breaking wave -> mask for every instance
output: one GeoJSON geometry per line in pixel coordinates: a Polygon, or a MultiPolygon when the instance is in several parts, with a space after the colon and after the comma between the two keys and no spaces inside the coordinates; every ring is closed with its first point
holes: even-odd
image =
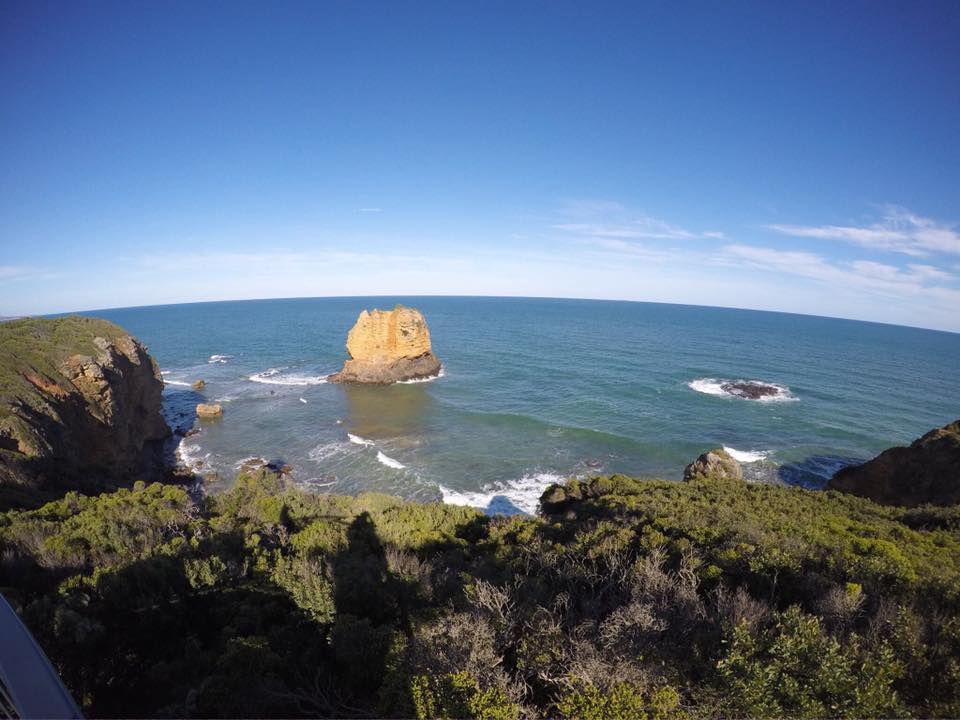
{"type": "Polygon", "coordinates": [[[279,368],[271,368],[265,371],[251,375],[248,379],[254,382],[266,384],[292,386],[301,386],[325,384],[328,379],[324,376],[311,376],[292,374],[284,376],[279,368]]]}
{"type": "Polygon", "coordinates": [[[347,436],[350,442],[359,445],[370,446],[374,445],[374,442],[356,435],[349,433],[348,432],[347,436]]]}
{"type": "Polygon", "coordinates": [[[479,508],[490,514],[516,514],[520,513],[535,514],[539,505],[539,499],[545,489],[555,483],[563,482],[567,477],[558,474],[546,472],[527,473],[519,479],[489,483],[480,491],[475,492],[455,490],[439,485],[445,503],[479,508]]]}
{"type": "Polygon", "coordinates": [[[211,456],[211,452],[204,453],[199,445],[182,441],[177,447],[176,454],[180,464],[192,472],[197,473],[201,467],[205,465],[211,456]]]}
{"type": "Polygon", "coordinates": [[[209,357],[208,362],[209,364],[218,363],[227,363],[234,356],[228,355],[224,355],[214,354],[209,357]]]}
{"type": "Polygon", "coordinates": [[[377,460],[384,465],[396,469],[404,469],[405,465],[394,459],[386,455],[382,451],[378,451],[377,456],[377,460]]]}
{"type": "Polygon", "coordinates": [[[744,463],[751,463],[760,461],[766,458],[769,452],[761,451],[743,451],[727,446],[723,446],[723,450],[727,452],[732,457],[739,462],[744,463]]]}

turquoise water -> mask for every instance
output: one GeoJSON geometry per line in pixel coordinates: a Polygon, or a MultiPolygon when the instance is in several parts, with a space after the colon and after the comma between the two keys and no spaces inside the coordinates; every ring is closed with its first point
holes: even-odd
{"type": "Polygon", "coordinates": [[[498,511],[533,510],[541,489],[558,478],[613,472],[679,478],[685,465],[707,448],[723,445],[736,451],[752,479],[820,487],[841,464],[862,460],[960,417],[960,335],[900,327],[787,314],[643,303],[569,300],[425,297],[399,299],[421,310],[429,322],[435,352],[444,363],[444,376],[429,382],[386,387],[348,387],[321,382],[344,362],[346,334],[362,308],[391,308],[398,298],[337,298],[225,302],[121,309],[91,313],[119,323],[146,343],[165,371],[167,411],[172,422],[191,422],[190,409],[202,399],[223,404],[224,418],[199,424],[201,432],[184,440],[179,453],[199,471],[231,478],[241,461],[254,455],[291,464],[296,482],[321,492],[385,491],[407,497],[468,503],[498,511]],[[781,397],[761,403],[717,393],[720,380],[760,380],[781,387],[781,397]],[[208,383],[201,397],[184,384],[202,378],[208,383]]]}

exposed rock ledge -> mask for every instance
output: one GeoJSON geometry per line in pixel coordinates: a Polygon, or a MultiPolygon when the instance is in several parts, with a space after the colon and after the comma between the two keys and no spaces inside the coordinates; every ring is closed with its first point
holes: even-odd
{"type": "Polygon", "coordinates": [[[340,372],[329,376],[329,382],[376,384],[390,384],[400,381],[422,379],[437,376],[441,369],[441,362],[432,352],[430,336],[426,321],[418,310],[397,305],[392,311],[362,311],[349,333],[346,346],[350,357],[340,372]]]}
{"type": "Polygon", "coordinates": [[[163,471],[163,441],[171,434],[161,414],[162,380],[156,363],[140,342],[112,323],[94,318],[69,317],[50,320],[26,319],[0,324],[0,507],[25,503],[24,498],[71,489],[94,492],[141,479],[160,479],[163,471]]]}
{"type": "Polygon", "coordinates": [[[960,503],[960,419],[941,428],[930,431],[907,447],[896,447],[888,449],[875,458],[861,465],[845,468],[836,473],[828,484],[828,488],[866,497],[882,504],[912,507],[923,504],[950,505],[960,503]]]}
{"type": "Polygon", "coordinates": [[[695,461],[685,467],[683,478],[686,482],[704,478],[714,478],[734,480],[743,480],[743,473],[739,462],[723,449],[719,448],[702,453],[695,461]]]}

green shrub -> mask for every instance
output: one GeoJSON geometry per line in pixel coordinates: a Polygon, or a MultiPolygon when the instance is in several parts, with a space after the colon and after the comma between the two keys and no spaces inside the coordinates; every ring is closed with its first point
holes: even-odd
{"type": "Polygon", "coordinates": [[[511,702],[502,690],[495,688],[481,689],[478,681],[468,674],[460,672],[436,677],[425,675],[417,675],[411,681],[410,691],[417,718],[421,720],[431,720],[435,719],[516,720],[519,715],[519,708],[511,702]]]}

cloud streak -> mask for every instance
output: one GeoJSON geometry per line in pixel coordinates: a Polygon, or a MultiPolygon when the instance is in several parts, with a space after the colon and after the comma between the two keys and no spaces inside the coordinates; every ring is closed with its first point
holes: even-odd
{"type": "Polygon", "coordinates": [[[874,250],[896,252],[919,257],[926,256],[932,253],[960,254],[960,233],[953,226],[940,223],[932,219],[920,216],[904,208],[896,206],[886,206],[882,217],[878,222],[863,226],[821,225],[817,226],[782,224],[767,225],[768,229],[788,236],[847,242],[874,250]]]}
{"type": "Polygon", "coordinates": [[[717,231],[697,232],[643,213],[632,213],[617,202],[596,201],[579,201],[567,204],[565,214],[570,221],[552,224],[552,229],[584,239],[629,241],[634,240],[672,240],[725,239],[724,233],[717,231]]]}
{"type": "Polygon", "coordinates": [[[942,285],[932,285],[931,281],[954,281],[954,276],[932,266],[911,264],[904,269],[892,265],[866,260],[861,260],[848,263],[834,263],[817,254],[803,251],[786,251],[764,247],[736,244],[723,247],[723,252],[729,257],[744,261],[755,267],[779,272],[828,284],[840,290],[854,289],[893,296],[923,296],[941,301],[956,303],[960,308],[960,290],[942,285]]]}

